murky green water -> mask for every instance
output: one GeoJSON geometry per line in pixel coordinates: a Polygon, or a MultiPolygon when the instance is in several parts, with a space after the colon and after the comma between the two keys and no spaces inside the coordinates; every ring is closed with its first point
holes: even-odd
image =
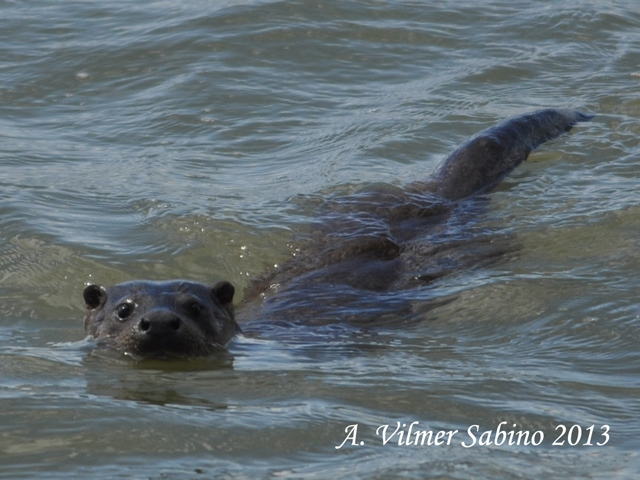
{"type": "MultiPolygon", "coordinates": [[[[307,2],[94,2],[0,1],[0,453],[2,478],[453,478],[635,478],[640,470],[639,235],[640,8],[633,2],[307,2]],[[82,288],[87,281],[107,284],[135,278],[229,280],[241,291],[251,278],[290,255],[288,242],[302,227],[307,212],[297,196],[329,191],[339,185],[404,184],[425,177],[460,141],[506,117],[545,107],[577,107],[598,116],[538,151],[491,194],[482,222],[518,248],[499,262],[453,275],[433,285],[428,295],[441,303],[404,324],[362,329],[340,323],[318,327],[257,321],[229,345],[230,358],[214,361],[132,363],[94,354],[82,331],[82,288]],[[538,445],[479,445],[481,434],[493,443],[500,428],[544,437],[538,445]],[[457,432],[449,445],[406,445],[408,431],[457,432]],[[336,449],[354,429],[358,424],[356,440],[336,449]],[[380,425],[389,434],[401,427],[385,445],[380,425]]],[[[388,301],[405,301],[402,292],[388,301]]]]}

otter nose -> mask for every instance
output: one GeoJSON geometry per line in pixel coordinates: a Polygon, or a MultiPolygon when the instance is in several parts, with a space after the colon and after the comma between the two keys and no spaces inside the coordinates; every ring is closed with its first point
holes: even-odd
{"type": "Polygon", "coordinates": [[[138,323],[138,328],[142,333],[161,336],[164,336],[173,334],[179,330],[181,326],[181,320],[173,312],[163,311],[148,312],[138,323]]]}

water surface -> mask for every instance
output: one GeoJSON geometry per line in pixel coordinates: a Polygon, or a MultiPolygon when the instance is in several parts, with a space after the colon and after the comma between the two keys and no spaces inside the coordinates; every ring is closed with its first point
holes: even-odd
{"type": "Polygon", "coordinates": [[[640,468],[639,278],[640,263],[639,152],[640,12],[635,2],[452,2],[305,1],[53,2],[0,2],[0,375],[0,475],[6,478],[454,478],[635,478],[640,468]],[[518,248],[501,261],[446,277],[425,294],[443,300],[434,308],[413,310],[406,325],[359,327],[340,322],[314,327],[298,323],[257,321],[229,345],[230,358],[194,362],[129,362],[96,352],[82,334],[82,289],[87,282],[110,283],[139,278],[233,282],[240,293],[253,277],[290,256],[290,241],[309,219],[302,199],[353,186],[384,182],[400,186],[427,176],[459,142],[507,117],[545,107],[570,107],[596,113],[597,117],[539,150],[488,197],[481,224],[518,248]],[[494,432],[502,421],[505,429],[544,434],[540,445],[463,446],[470,426],[494,432]],[[396,436],[385,445],[377,427],[399,423],[424,431],[459,431],[451,445],[400,445],[396,436]],[[551,444],[563,429],[583,432],[576,446],[551,444]],[[337,449],[357,423],[357,441],[337,449]],[[592,446],[583,445],[593,424],[592,446]]]}

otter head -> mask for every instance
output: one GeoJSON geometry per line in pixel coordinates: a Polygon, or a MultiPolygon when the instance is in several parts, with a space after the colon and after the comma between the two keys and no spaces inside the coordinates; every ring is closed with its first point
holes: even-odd
{"type": "Polygon", "coordinates": [[[98,340],[126,353],[139,357],[191,357],[212,355],[227,343],[240,329],[235,320],[232,302],[235,289],[229,282],[221,282],[208,286],[196,282],[180,281],[155,282],[147,281],[133,281],[108,287],[97,285],[88,285],[83,292],[86,308],[84,323],[85,332],[98,340]]]}

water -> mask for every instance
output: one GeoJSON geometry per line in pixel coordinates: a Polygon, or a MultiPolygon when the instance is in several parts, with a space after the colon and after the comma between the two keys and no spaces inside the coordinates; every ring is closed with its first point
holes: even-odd
{"type": "Polygon", "coordinates": [[[640,263],[639,152],[640,11],[635,2],[373,2],[331,1],[49,2],[0,2],[0,399],[0,475],[4,478],[453,478],[635,478],[640,468],[639,278],[640,263]],[[321,195],[343,185],[404,184],[427,176],[447,153],[472,134],[507,117],[543,107],[577,107],[598,116],[542,148],[491,194],[482,222],[518,247],[502,261],[449,277],[432,289],[443,302],[408,324],[363,329],[340,323],[322,326],[256,322],[229,346],[230,358],[209,361],[132,363],[97,352],[82,338],[82,290],[87,282],[111,283],[137,278],[186,278],[208,282],[227,278],[241,292],[251,278],[290,255],[288,243],[306,220],[298,195],[321,195]],[[450,445],[399,445],[398,434],[385,444],[375,430],[386,424],[390,434],[399,423],[423,431],[458,431],[450,445]],[[494,433],[502,421],[502,429],[543,434],[540,445],[474,445],[466,430],[494,433]],[[336,449],[357,423],[357,441],[336,449]],[[565,426],[564,445],[552,445],[565,426]]]}

